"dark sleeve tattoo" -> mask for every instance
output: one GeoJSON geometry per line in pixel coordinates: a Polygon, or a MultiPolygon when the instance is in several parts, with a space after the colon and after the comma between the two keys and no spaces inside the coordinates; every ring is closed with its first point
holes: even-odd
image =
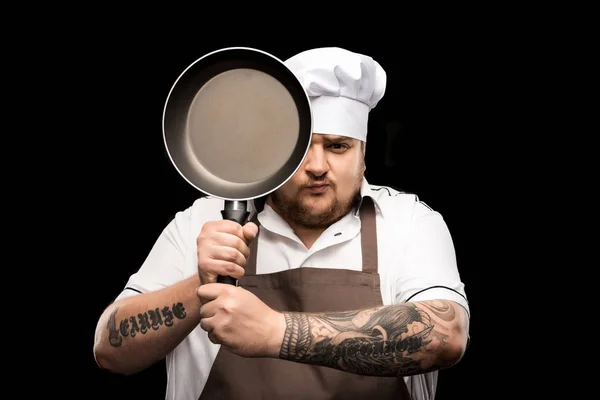
{"type": "Polygon", "coordinates": [[[285,313],[286,329],[280,352],[280,358],[297,362],[326,366],[363,375],[388,376],[401,376],[422,373],[435,368],[431,363],[432,358],[428,346],[432,343],[443,346],[448,337],[447,324],[456,318],[453,306],[447,301],[431,301],[419,303],[411,303],[350,312],[316,314],[300,313],[285,313]]]}
{"type": "Polygon", "coordinates": [[[150,331],[157,331],[161,326],[172,327],[176,319],[184,319],[186,316],[185,306],[180,302],[170,307],[166,306],[162,308],[156,308],[152,310],[122,319],[117,325],[116,315],[119,309],[118,306],[114,309],[109,318],[107,326],[109,333],[109,341],[112,346],[117,347],[121,346],[124,337],[134,338],[138,333],[145,334],[150,331]]]}

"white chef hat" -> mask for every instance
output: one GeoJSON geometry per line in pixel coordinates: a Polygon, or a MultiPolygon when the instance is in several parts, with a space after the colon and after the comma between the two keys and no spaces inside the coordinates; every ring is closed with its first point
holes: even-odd
{"type": "Polygon", "coordinates": [[[313,49],[302,52],[288,59],[284,63],[297,77],[306,91],[311,101],[314,133],[329,134],[352,137],[366,142],[367,133],[368,117],[370,110],[374,108],[384,95],[386,86],[386,74],[380,64],[368,56],[353,52],[337,47],[326,47],[313,49]]]}

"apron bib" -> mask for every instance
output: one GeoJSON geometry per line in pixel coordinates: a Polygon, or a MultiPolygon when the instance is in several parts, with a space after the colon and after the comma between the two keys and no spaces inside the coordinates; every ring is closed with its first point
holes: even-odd
{"type": "MultiPolygon", "coordinates": [[[[330,368],[268,358],[246,358],[238,356],[221,347],[212,367],[206,384],[199,400],[214,399],[280,399],[284,400],[305,399],[315,400],[326,399],[380,399],[411,400],[404,378],[363,376],[330,368]]],[[[364,197],[360,212],[363,267],[361,272],[341,269],[299,268],[268,274],[256,275],[256,267],[258,234],[250,246],[251,256],[247,263],[245,276],[238,281],[238,285],[253,293],[270,307],[278,311],[303,312],[337,312],[382,306],[379,275],[377,269],[377,241],[374,205],[370,197],[364,197]]],[[[260,226],[255,215],[253,222],[260,226]]]]}

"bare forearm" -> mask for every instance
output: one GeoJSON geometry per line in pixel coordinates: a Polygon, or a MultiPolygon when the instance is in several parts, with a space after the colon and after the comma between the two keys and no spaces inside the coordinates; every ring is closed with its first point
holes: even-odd
{"type": "Polygon", "coordinates": [[[94,348],[94,353],[99,366],[117,373],[131,374],[146,368],[164,357],[182,341],[198,324],[200,320],[199,316],[200,302],[196,295],[196,290],[199,285],[198,276],[193,276],[170,287],[154,292],[129,297],[114,303],[104,311],[97,325],[94,348]]]}
{"type": "Polygon", "coordinates": [[[465,310],[454,302],[438,300],[403,304],[349,312],[315,314],[299,313],[284,313],[286,327],[279,357],[292,361],[330,367],[362,375],[387,376],[402,376],[418,374],[437,369],[448,367],[459,361],[465,351],[468,328],[468,321],[465,310]]]}

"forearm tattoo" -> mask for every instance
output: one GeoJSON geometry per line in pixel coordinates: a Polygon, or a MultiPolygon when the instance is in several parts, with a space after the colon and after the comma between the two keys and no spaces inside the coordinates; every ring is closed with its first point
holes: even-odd
{"type": "Polygon", "coordinates": [[[183,304],[179,302],[170,307],[166,306],[162,308],[158,308],[123,319],[117,324],[116,315],[119,309],[117,306],[110,315],[107,327],[109,334],[109,342],[114,347],[120,347],[123,341],[123,338],[128,337],[134,338],[138,333],[145,334],[150,331],[157,331],[161,326],[172,327],[176,319],[184,319],[187,315],[183,304]]]}
{"type": "Polygon", "coordinates": [[[447,337],[445,326],[437,327],[455,319],[455,310],[449,301],[431,301],[426,303],[400,305],[380,307],[368,310],[336,313],[313,314],[303,313],[285,313],[286,329],[280,352],[280,358],[293,361],[325,366],[359,374],[381,376],[402,376],[425,372],[429,367],[422,364],[427,358],[428,345],[434,340],[443,344],[447,337]]]}

